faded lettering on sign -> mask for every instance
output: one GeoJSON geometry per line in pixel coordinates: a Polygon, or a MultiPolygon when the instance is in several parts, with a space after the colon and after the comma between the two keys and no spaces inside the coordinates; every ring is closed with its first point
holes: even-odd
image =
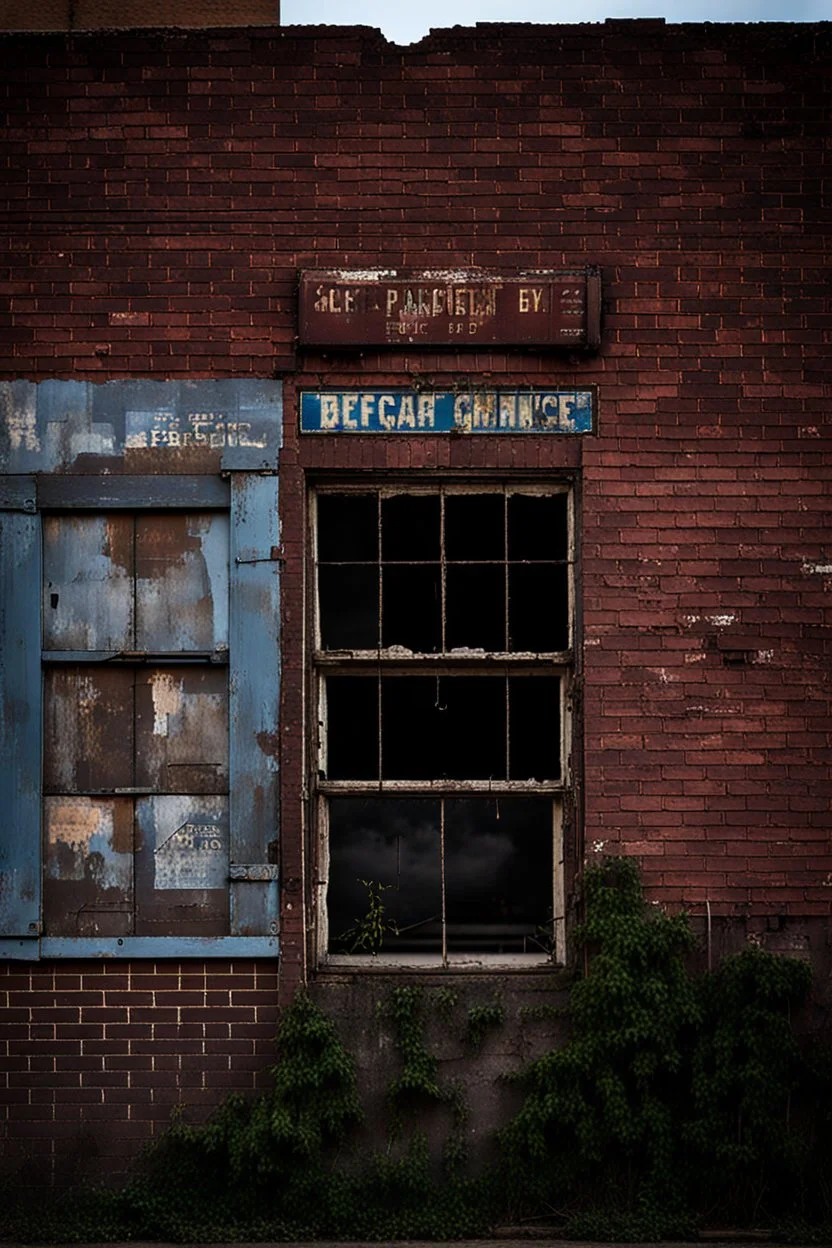
{"type": "Polygon", "coordinates": [[[126,449],[199,447],[213,449],[232,447],[266,448],[267,444],[265,433],[255,430],[251,422],[234,419],[223,413],[209,412],[197,412],[181,415],[168,411],[131,411],[126,412],[126,449]]]}
{"type": "Polygon", "coordinates": [[[301,396],[301,431],[320,433],[514,433],[563,434],[592,432],[594,406],[592,390],[532,390],[522,391],[494,390],[470,392],[360,391],[329,391],[303,392],[301,396]]]}
{"type": "Polygon", "coordinates": [[[226,882],[228,857],[225,833],[222,827],[217,824],[187,822],[175,830],[155,851],[155,886],[157,890],[178,889],[208,889],[223,888],[226,882]]]}

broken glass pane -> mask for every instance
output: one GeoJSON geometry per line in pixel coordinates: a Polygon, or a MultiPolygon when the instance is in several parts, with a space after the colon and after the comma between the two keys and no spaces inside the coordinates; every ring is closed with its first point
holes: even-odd
{"type": "Polygon", "coordinates": [[[382,561],[440,561],[440,500],[438,495],[412,495],[402,494],[382,499],[381,509],[382,521],[382,561]]]}
{"type": "Polygon", "coordinates": [[[323,493],[318,496],[318,560],[322,562],[378,562],[378,503],[376,494],[333,494],[323,493]]]}
{"type": "Polygon", "coordinates": [[[539,495],[516,493],[508,497],[508,557],[510,561],[541,560],[566,560],[568,556],[567,494],[539,495]]]}
{"type": "Polygon", "coordinates": [[[442,717],[439,698],[439,680],[435,677],[387,677],[382,679],[382,778],[387,779],[428,780],[441,774],[442,746],[442,717]]]}
{"type": "Polygon", "coordinates": [[[556,677],[520,676],[509,678],[509,704],[510,780],[551,780],[560,777],[560,680],[556,677]]]}
{"type": "Polygon", "coordinates": [[[378,686],[376,677],[331,676],[326,680],[327,774],[328,779],[378,779],[378,686]]]}
{"type": "Polygon", "coordinates": [[[395,677],[382,678],[382,775],[384,779],[494,779],[506,777],[506,724],[505,681],[503,677],[395,677]]]}
{"type": "Polygon", "coordinates": [[[414,652],[431,653],[441,649],[441,566],[437,564],[404,564],[384,565],[382,572],[382,643],[383,647],[402,646],[414,652]]]}
{"type": "Polygon", "coordinates": [[[501,652],[505,650],[505,564],[449,564],[446,568],[446,651],[457,648],[480,649],[490,652],[501,652]]]}
{"type": "Polygon", "coordinates": [[[448,952],[490,954],[549,953],[551,947],[553,904],[553,833],[551,799],[519,797],[474,797],[445,800],[445,873],[448,952]]]}
{"type": "Polygon", "coordinates": [[[321,647],[326,650],[339,649],[377,649],[379,637],[379,608],[378,565],[321,565],[318,570],[321,647]]]}
{"type": "Polygon", "coordinates": [[[438,800],[345,797],[332,799],[329,805],[330,870],[327,900],[330,952],[369,954],[376,952],[400,954],[441,953],[441,886],[438,800]],[[376,899],[375,925],[372,920],[373,895],[376,899]]]}
{"type": "Polygon", "coordinates": [[[483,494],[450,494],[445,497],[445,547],[446,559],[454,561],[502,561],[505,557],[505,502],[503,494],[494,492],[483,494]]]}
{"type": "Polygon", "coordinates": [[[509,647],[512,652],[537,652],[542,653],[566,650],[569,645],[568,606],[568,573],[566,564],[509,564],[509,647]]]}

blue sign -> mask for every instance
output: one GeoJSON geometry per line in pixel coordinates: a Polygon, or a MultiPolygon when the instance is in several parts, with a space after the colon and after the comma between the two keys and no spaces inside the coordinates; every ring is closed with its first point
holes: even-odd
{"type": "Polygon", "coordinates": [[[397,390],[307,391],[301,393],[301,432],[313,433],[402,434],[457,433],[514,434],[568,434],[592,432],[594,421],[594,394],[592,390],[497,389],[459,392],[397,390]]]}

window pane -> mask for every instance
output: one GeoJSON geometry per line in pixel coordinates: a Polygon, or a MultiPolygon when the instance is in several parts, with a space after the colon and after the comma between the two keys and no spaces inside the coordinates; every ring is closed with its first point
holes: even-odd
{"type": "Polygon", "coordinates": [[[510,780],[550,780],[560,777],[560,680],[555,677],[515,677],[509,679],[510,780]]]}
{"type": "Polygon", "coordinates": [[[323,649],[377,649],[379,636],[378,625],[379,610],[378,565],[321,565],[318,570],[321,645],[323,649]]]}
{"type": "Polygon", "coordinates": [[[567,649],[569,644],[568,611],[568,570],[564,564],[509,565],[509,647],[512,652],[553,652],[567,649]]]}
{"type": "Polygon", "coordinates": [[[327,775],[329,779],[378,779],[378,685],[375,677],[329,677],[326,682],[327,722],[327,775]]]}
{"type": "Polygon", "coordinates": [[[564,494],[544,496],[517,493],[508,497],[508,560],[564,560],[568,558],[567,498],[564,494]]]}
{"type": "Polygon", "coordinates": [[[504,779],[506,775],[506,694],[504,677],[454,677],[440,679],[440,693],[444,733],[442,767],[440,774],[450,779],[504,779]]]}
{"type": "Polygon", "coordinates": [[[506,775],[506,728],[505,679],[501,677],[388,677],[382,679],[382,774],[384,779],[504,779],[506,775]]]}
{"type": "Polygon", "coordinates": [[[439,820],[439,802],[431,800],[372,798],[336,798],[329,802],[330,871],[327,901],[330,951],[338,953],[441,953],[441,893],[439,820]],[[384,911],[379,917],[380,941],[373,937],[370,921],[370,883],[384,911]]]}
{"type": "Polygon", "coordinates": [[[384,647],[401,646],[415,652],[427,653],[436,652],[441,648],[441,573],[439,564],[384,565],[382,574],[382,643],[384,647]]]}
{"type": "Polygon", "coordinates": [[[318,560],[322,562],[378,562],[378,506],[376,494],[319,494],[317,504],[318,560]]]}
{"type": "Polygon", "coordinates": [[[450,560],[503,560],[505,556],[505,499],[502,493],[447,495],[445,499],[445,544],[446,558],[450,560]]]}
{"type": "Polygon", "coordinates": [[[439,775],[443,750],[443,719],[440,707],[440,680],[435,677],[388,677],[382,679],[382,775],[384,779],[404,779],[423,780],[432,779],[439,775]]]}
{"type": "Polygon", "coordinates": [[[438,561],[440,557],[440,500],[438,495],[403,495],[383,498],[381,506],[382,520],[382,561],[438,561]]]}
{"type": "Polygon", "coordinates": [[[445,805],[445,879],[449,953],[533,953],[549,951],[553,901],[553,818],[550,798],[498,798],[447,799],[445,805]]]}
{"type": "Polygon", "coordinates": [[[446,568],[446,650],[464,647],[499,652],[505,650],[505,564],[449,564],[446,568]]]}

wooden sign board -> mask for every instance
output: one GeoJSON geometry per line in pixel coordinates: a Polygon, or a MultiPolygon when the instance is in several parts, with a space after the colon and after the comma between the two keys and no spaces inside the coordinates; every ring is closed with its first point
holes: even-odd
{"type": "Polygon", "coordinates": [[[601,278],[597,268],[531,272],[506,276],[478,270],[441,270],[419,272],[395,270],[317,270],[301,273],[299,292],[299,341],[304,346],[352,348],[374,346],[472,347],[505,346],[592,350],[600,345],[601,278]]]}

